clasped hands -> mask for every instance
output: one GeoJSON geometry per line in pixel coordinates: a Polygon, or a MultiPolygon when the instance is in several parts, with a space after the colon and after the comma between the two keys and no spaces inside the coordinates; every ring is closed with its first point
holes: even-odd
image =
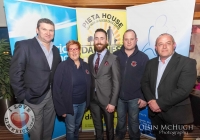
{"type": "Polygon", "coordinates": [[[110,113],[114,112],[115,110],[115,106],[110,104],[108,104],[106,108],[106,110],[110,113]]]}
{"type": "Polygon", "coordinates": [[[157,100],[150,100],[148,103],[150,109],[154,112],[161,112],[161,110],[156,101],[157,100]]]}

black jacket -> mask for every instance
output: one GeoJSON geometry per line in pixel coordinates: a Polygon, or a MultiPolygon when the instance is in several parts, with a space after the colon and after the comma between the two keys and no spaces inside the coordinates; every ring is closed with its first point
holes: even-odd
{"type": "MultiPolygon", "coordinates": [[[[64,114],[74,114],[73,107],[72,99],[73,85],[73,80],[72,73],[74,65],[74,61],[72,59],[68,58],[68,59],[60,63],[57,68],[55,73],[53,87],[53,99],[56,112],[59,116],[63,115],[64,114]]],[[[80,61],[80,65],[83,67],[81,67],[85,74],[87,89],[87,94],[86,105],[86,109],[89,105],[90,97],[91,75],[89,71],[89,67],[87,63],[85,63],[81,58],[80,61]]]]}
{"type": "MultiPolygon", "coordinates": [[[[193,122],[193,118],[190,100],[189,96],[195,83],[196,79],[197,72],[196,71],[196,61],[187,57],[181,55],[176,53],[174,53],[167,65],[159,83],[157,90],[158,92],[158,99],[155,98],[155,92],[156,84],[158,69],[159,61],[159,57],[154,58],[149,61],[147,63],[144,75],[142,79],[142,89],[144,93],[145,98],[149,101],[153,99],[155,100],[162,111],[162,112],[158,113],[161,114],[166,122],[173,124],[186,124],[191,123],[193,122]]],[[[154,112],[149,109],[149,113],[148,114],[150,118],[156,114],[159,114],[154,112]]]]}
{"type": "Polygon", "coordinates": [[[113,53],[116,55],[117,55],[120,61],[121,75],[121,79],[122,83],[121,84],[121,88],[120,92],[119,97],[124,100],[131,100],[137,98],[144,99],[141,88],[141,86],[140,82],[144,72],[145,66],[148,60],[149,60],[147,55],[144,53],[138,50],[138,48],[136,45],[134,52],[128,57],[126,53],[125,54],[125,49],[123,45],[121,48],[121,49],[113,53]]]}

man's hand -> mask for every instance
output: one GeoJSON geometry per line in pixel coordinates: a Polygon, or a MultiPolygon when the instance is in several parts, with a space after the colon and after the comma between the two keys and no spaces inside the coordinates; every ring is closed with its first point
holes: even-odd
{"type": "Polygon", "coordinates": [[[157,100],[150,100],[148,103],[148,104],[150,108],[153,112],[161,112],[161,110],[156,101],[157,100]]]}
{"type": "Polygon", "coordinates": [[[106,110],[110,113],[114,112],[115,110],[115,106],[114,106],[110,104],[108,104],[106,108],[106,110]]]}
{"type": "Polygon", "coordinates": [[[68,114],[64,114],[61,116],[65,118],[67,115],[68,114]]]}
{"type": "Polygon", "coordinates": [[[147,102],[141,99],[139,99],[138,102],[139,108],[142,108],[146,106],[147,104],[147,102]]]}

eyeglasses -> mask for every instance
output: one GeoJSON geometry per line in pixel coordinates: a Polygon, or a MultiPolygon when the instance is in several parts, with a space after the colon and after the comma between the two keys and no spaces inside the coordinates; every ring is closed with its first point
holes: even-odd
{"type": "Polygon", "coordinates": [[[79,48],[69,48],[68,51],[71,52],[75,51],[75,52],[79,51],[79,48]]]}

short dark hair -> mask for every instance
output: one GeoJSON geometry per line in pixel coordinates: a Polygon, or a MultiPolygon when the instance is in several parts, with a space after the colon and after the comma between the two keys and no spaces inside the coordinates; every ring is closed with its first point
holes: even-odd
{"type": "Polygon", "coordinates": [[[79,50],[81,49],[81,46],[79,42],[74,40],[69,40],[71,41],[68,41],[66,45],[67,51],[69,51],[69,47],[72,45],[76,44],[77,45],[79,50]]]}
{"type": "Polygon", "coordinates": [[[137,38],[137,35],[135,31],[131,29],[127,29],[124,33],[123,38],[124,40],[124,37],[125,33],[129,32],[133,32],[135,34],[135,38],[137,38]]]}
{"type": "Polygon", "coordinates": [[[98,32],[103,32],[105,35],[107,40],[107,33],[104,29],[100,28],[98,28],[98,30],[97,28],[94,34],[94,35],[98,32]]]}
{"type": "Polygon", "coordinates": [[[37,25],[38,30],[41,23],[46,23],[51,25],[55,27],[54,23],[49,19],[47,18],[42,18],[38,20],[37,25]]]}

